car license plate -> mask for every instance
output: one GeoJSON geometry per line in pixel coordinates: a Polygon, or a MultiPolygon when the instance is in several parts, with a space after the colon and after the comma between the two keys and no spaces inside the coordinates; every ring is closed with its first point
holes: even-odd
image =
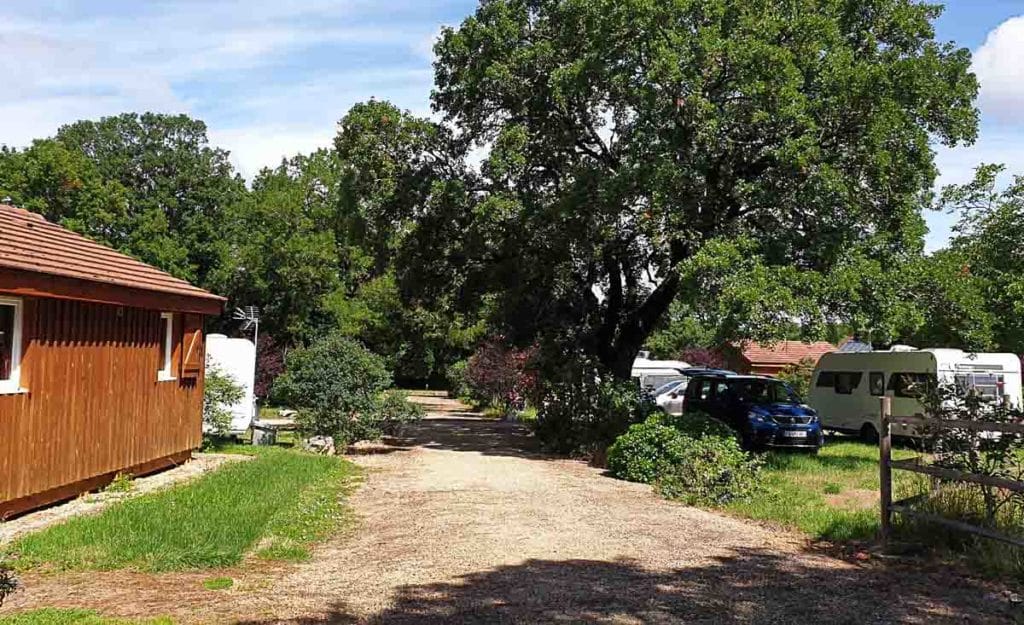
{"type": "Polygon", "coordinates": [[[808,438],[808,432],[803,430],[788,430],[783,432],[783,436],[789,438],[808,438]]]}

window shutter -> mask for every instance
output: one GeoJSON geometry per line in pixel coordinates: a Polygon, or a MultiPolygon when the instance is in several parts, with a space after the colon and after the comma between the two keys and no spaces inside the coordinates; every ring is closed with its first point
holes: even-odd
{"type": "Polygon", "coordinates": [[[181,378],[198,378],[205,364],[204,351],[203,322],[202,315],[186,314],[183,321],[181,378]]]}

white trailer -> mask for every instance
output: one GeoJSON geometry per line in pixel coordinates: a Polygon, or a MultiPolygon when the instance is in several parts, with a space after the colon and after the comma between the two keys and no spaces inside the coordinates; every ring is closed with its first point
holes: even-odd
{"type": "MultiPolygon", "coordinates": [[[[825,428],[850,433],[857,433],[867,440],[876,440],[879,432],[880,396],[892,397],[892,416],[912,416],[924,414],[924,408],[918,396],[918,390],[925,384],[954,385],[963,392],[975,392],[988,401],[1008,401],[1019,408],[1022,404],[1021,360],[1015,355],[1000,353],[969,353],[955,349],[910,349],[902,347],[894,350],[846,353],[834,352],[822,355],[813,373],[808,402],[817,412],[825,428]]],[[[919,433],[912,426],[893,426],[893,435],[915,436],[919,433]]]]}
{"type": "Polygon", "coordinates": [[[207,337],[207,370],[216,366],[220,371],[229,375],[243,388],[243,396],[237,403],[230,407],[232,418],[229,433],[233,435],[242,435],[248,430],[254,417],[256,408],[254,391],[256,363],[256,348],[253,342],[243,338],[232,338],[219,334],[212,334],[207,337]]]}
{"type": "Polygon", "coordinates": [[[668,382],[684,378],[683,371],[692,366],[684,361],[670,360],[655,360],[649,359],[649,352],[640,352],[640,356],[633,361],[631,376],[639,380],[642,389],[653,390],[668,382]]]}

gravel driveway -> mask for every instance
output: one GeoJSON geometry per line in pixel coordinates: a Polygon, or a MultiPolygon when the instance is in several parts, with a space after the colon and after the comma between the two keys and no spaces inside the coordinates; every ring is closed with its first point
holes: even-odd
{"type": "Polygon", "coordinates": [[[110,614],[171,614],[179,621],[265,623],[781,623],[1007,623],[1019,617],[1020,607],[1006,602],[990,585],[957,577],[938,567],[923,571],[894,563],[851,563],[813,551],[801,536],[656,499],[648,487],[616,481],[579,462],[549,459],[535,451],[532,438],[516,425],[483,420],[472,415],[448,412],[424,420],[401,445],[368,448],[353,458],[367,469],[366,483],[350,500],[360,520],[358,527],[319,549],[312,560],[300,565],[268,569],[250,566],[232,573],[239,581],[233,591],[203,591],[201,581],[212,574],[158,576],[107,573],[104,592],[97,592],[97,574],[70,580],[31,602],[95,606],[110,614]]]}

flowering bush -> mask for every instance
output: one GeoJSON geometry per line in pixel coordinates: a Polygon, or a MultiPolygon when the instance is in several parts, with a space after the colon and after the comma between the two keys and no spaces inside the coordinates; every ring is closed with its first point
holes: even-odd
{"type": "Polygon", "coordinates": [[[537,374],[531,367],[535,352],[534,348],[520,350],[509,347],[505,344],[502,337],[495,337],[482,344],[468,361],[464,375],[473,399],[498,407],[504,415],[511,415],[515,410],[524,408],[525,399],[533,390],[537,383],[537,374]]]}
{"type": "Polygon", "coordinates": [[[676,358],[697,367],[704,367],[722,369],[728,369],[728,362],[719,351],[711,349],[699,347],[694,347],[681,350],[676,358]]]}
{"type": "Polygon", "coordinates": [[[259,343],[257,351],[257,369],[254,387],[254,393],[258,398],[265,399],[270,396],[274,381],[284,372],[286,349],[276,341],[271,335],[263,333],[259,338],[259,343]]]}

